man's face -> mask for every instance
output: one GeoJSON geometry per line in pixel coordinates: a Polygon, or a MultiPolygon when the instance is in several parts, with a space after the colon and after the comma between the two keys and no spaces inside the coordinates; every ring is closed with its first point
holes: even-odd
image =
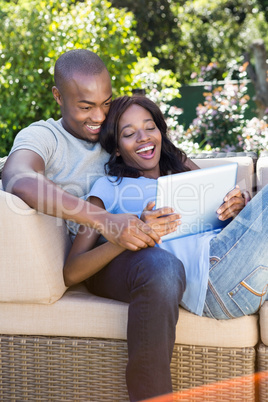
{"type": "Polygon", "coordinates": [[[64,128],[70,133],[77,138],[89,141],[94,143],[98,142],[101,125],[104,121],[109,110],[112,97],[112,92],[111,81],[107,70],[103,70],[99,75],[83,75],[76,73],[70,81],[68,82],[60,93],[57,88],[53,87],[53,93],[54,97],[60,106],[62,115],[62,123],[64,128]]]}

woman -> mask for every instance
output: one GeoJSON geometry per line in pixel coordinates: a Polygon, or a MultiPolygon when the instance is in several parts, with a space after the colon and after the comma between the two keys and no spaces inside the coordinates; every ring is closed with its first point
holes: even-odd
{"type": "MultiPolygon", "coordinates": [[[[152,365],[153,371],[157,373],[158,381],[166,374],[165,384],[151,394],[144,392],[137,396],[129,392],[131,400],[137,400],[171,391],[168,381],[170,360],[175,337],[175,328],[178,316],[177,303],[193,313],[219,319],[227,319],[255,313],[267,298],[268,270],[268,251],[266,246],[268,238],[268,186],[245,206],[245,199],[237,186],[225,198],[225,203],[218,209],[219,219],[225,220],[231,217],[236,218],[220,232],[210,232],[164,242],[153,249],[157,260],[158,249],[166,250],[166,259],[162,263],[162,269],[155,271],[151,267],[143,268],[143,275],[149,271],[144,293],[157,294],[149,311],[160,309],[158,321],[165,320],[160,338],[168,338],[163,342],[164,356],[152,365]],[[156,275],[161,275],[162,286],[147,288],[148,283],[154,282],[156,275]],[[165,312],[170,311],[167,320],[159,306],[165,303],[165,299],[169,299],[165,312]],[[170,294],[175,293],[171,302],[170,294]]],[[[159,176],[186,171],[195,168],[183,152],[179,150],[168,140],[166,123],[160,109],[146,97],[120,97],[112,103],[110,111],[102,129],[100,140],[102,145],[111,155],[106,167],[109,177],[103,177],[96,182],[90,194],[90,201],[114,213],[128,212],[140,215],[144,221],[164,234],[169,230],[175,230],[182,217],[172,212],[168,207],[153,211],[156,189],[156,181],[159,176]],[[171,229],[166,229],[166,225],[171,222],[171,229]]],[[[90,229],[81,227],[64,268],[64,275],[67,286],[87,279],[88,288],[95,294],[129,302],[130,316],[136,303],[135,292],[139,292],[140,312],[148,302],[141,302],[140,288],[133,286],[133,276],[138,274],[127,271],[127,255],[122,248],[106,243],[96,247],[99,236],[97,232],[90,229]],[[111,290],[109,285],[113,280],[114,283],[111,290]]],[[[153,340],[157,342],[154,336],[156,316],[150,324],[149,314],[140,325],[138,319],[129,321],[128,335],[129,349],[129,366],[133,367],[134,354],[142,349],[139,345],[139,340],[142,336],[141,325],[147,324],[147,341],[153,340]]],[[[128,388],[132,389],[132,381],[136,371],[132,369],[127,377],[128,388]]],[[[142,381],[146,382],[146,374],[139,374],[142,381]]],[[[152,341],[149,346],[154,349],[152,341]]]]}

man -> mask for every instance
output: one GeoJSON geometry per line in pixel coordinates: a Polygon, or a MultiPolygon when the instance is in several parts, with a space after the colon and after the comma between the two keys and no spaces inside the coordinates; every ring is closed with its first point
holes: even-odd
{"type": "Polygon", "coordinates": [[[149,227],[134,216],[115,215],[99,213],[99,209],[79,198],[88,193],[94,181],[104,173],[103,167],[108,155],[102,150],[98,141],[101,126],[108,112],[112,96],[111,80],[106,67],[100,58],[95,54],[85,49],[77,49],[64,54],[56,61],[54,78],[56,86],[52,89],[53,95],[61,110],[62,119],[58,121],[51,119],[34,123],[20,132],[17,136],[10,154],[5,165],[2,175],[4,189],[22,198],[29,206],[43,213],[59,217],[96,228],[111,242],[125,247],[131,250],[135,250],[149,246],[154,246],[155,242],[159,242],[159,236],[149,227]]]}
{"type": "Polygon", "coordinates": [[[175,339],[175,330],[178,317],[178,306],[185,287],[185,277],[183,265],[169,253],[153,246],[160,241],[159,235],[133,215],[112,215],[83,200],[82,196],[88,193],[95,180],[104,173],[104,164],[109,158],[98,142],[101,126],[108,112],[112,96],[111,81],[105,65],[97,55],[87,50],[80,49],[70,51],[60,56],[55,65],[53,96],[61,109],[62,117],[59,121],[51,120],[35,122],[18,133],[2,174],[4,189],[20,197],[30,206],[40,212],[96,228],[111,242],[128,249],[104,268],[95,279],[103,288],[103,293],[108,297],[129,303],[128,324],[128,345],[129,359],[126,372],[127,385],[131,401],[136,401],[171,392],[170,362],[175,339]]]}

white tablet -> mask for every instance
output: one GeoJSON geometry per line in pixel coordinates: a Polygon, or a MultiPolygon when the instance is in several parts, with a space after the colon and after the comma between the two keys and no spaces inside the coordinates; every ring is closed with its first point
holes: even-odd
{"type": "Polygon", "coordinates": [[[220,221],[216,212],[222,203],[226,194],[232,190],[236,186],[237,170],[238,163],[231,163],[229,164],[207,168],[165,176],[158,178],[156,202],[156,208],[167,206],[173,207],[175,211],[181,214],[181,222],[176,231],[162,237],[163,241],[209,231],[222,228],[231,221],[220,221]]]}

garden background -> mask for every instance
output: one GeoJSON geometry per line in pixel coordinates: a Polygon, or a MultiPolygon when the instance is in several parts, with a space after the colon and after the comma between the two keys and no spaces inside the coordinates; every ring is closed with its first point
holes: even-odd
{"type": "Polygon", "coordinates": [[[55,0],[30,0],[0,1],[0,156],[5,156],[9,151],[17,132],[35,120],[60,117],[59,110],[52,97],[51,88],[53,84],[53,66],[61,53],[74,48],[87,48],[99,54],[107,66],[112,78],[114,95],[131,94],[136,89],[144,89],[147,96],[158,103],[166,116],[172,141],[188,153],[197,152],[201,150],[248,151],[260,152],[268,147],[268,85],[267,81],[268,15],[268,0],[151,0],[92,0],[80,1],[66,0],[61,3],[55,0]]]}

